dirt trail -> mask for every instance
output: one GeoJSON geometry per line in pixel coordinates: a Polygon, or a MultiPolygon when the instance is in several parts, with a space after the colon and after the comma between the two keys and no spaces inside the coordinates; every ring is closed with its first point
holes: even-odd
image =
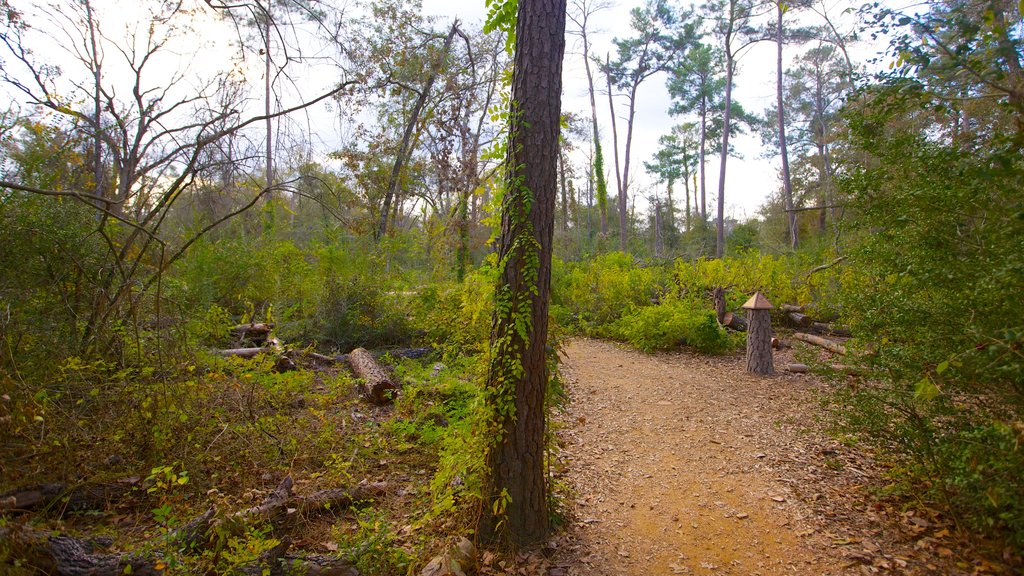
{"type": "Polygon", "coordinates": [[[816,385],[810,377],[790,375],[759,379],[746,374],[738,357],[707,357],[684,353],[646,355],[604,342],[581,339],[570,342],[563,367],[573,399],[569,412],[570,422],[563,431],[573,520],[576,524],[570,555],[575,556],[571,574],[643,575],[654,574],[818,575],[843,574],[850,565],[834,551],[836,535],[820,529],[821,523],[793,476],[792,459],[813,450],[803,425],[818,411],[811,389],[816,385]]]}

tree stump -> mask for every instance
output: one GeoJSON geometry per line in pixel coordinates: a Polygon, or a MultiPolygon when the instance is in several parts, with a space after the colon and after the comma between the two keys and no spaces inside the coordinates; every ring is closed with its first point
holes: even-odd
{"type": "Polygon", "coordinates": [[[746,370],[751,373],[761,375],[772,375],[774,371],[772,351],[772,332],[770,310],[775,307],[758,291],[748,302],[744,304],[743,308],[749,310],[748,321],[746,363],[746,370]]]}

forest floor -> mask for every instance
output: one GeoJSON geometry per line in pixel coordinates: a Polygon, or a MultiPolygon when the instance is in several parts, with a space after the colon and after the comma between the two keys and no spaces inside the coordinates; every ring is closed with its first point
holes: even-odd
{"type": "Polygon", "coordinates": [[[920,505],[911,510],[884,496],[884,467],[858,448],[845,445],[822,431],[820,395],[828,386],[812,376],[778,372],[779,367],[792,360],[792,350],[776,355],[777,375],[761,379],[745,373],[743,356],[700,356],[685,351],[648,355],[599,340],[575,339],[566,346],[563,367],[571,400],[559,431],[569,495],[566,534],[549,546],[556,548],[547,571],[550,576],[585,575],[692,574],[696,575],[967,574],[999,573],[1002,569],[981,559],[956,535],[951,523],[920,505]]]}

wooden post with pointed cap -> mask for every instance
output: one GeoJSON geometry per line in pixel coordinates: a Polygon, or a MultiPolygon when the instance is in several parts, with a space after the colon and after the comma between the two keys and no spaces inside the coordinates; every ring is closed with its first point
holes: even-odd
{"type": "Polygon", "coordinates": [[[751,373],[761,375],[772,375],[774,371],[771,342],[772,338],[772,332],[770,312],[769,311],[775,307],[758,291],[742,307],[749,311],[749,326],[747,336],[746,370],[751,373]]]}

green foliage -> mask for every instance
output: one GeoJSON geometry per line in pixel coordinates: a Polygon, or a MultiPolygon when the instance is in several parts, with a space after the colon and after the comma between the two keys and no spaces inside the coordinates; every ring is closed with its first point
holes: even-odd
{"type": "Polygon", "coordinates": [[[1024,415],[1024,371],[1020,353],[1024,310],[1009,296],[1024,293],[1024,251],[1019,240],[1024,236],[1024,207],[1019,191],[1024,185],[1024,164],[1017,139],[990,132],[957,142],[943,141],[921,125],[896,120],[917,110],[928,95],[911,96],[879,88],[873,104],[850,116],[852,144],[871,158],[840,181],[850,198],[852,243],[838,301],[845,322],[862,338],[853,346],[874,351],[858,358],[878,383],[850,397],[839,397],[836,408],[841,427],[887,449],[903,466],[904,480],[914,485],[916,493],[941,504],[964,524],[1019,544],[1024,543],[1024,508],[1020,504],[1022,462],[1019,423],[1024,415]]]}
{"type": "Polygon", "coordinates": [[[611,324],[603,331],[605,335],[624,341],[645,352],[672,349],[684,343],[703,353],[720,353],[730,349],[731,343],[725,331],[718,323],[714,312],[701,305],[688,301],[673,300],[656,306],[645,306],[611,324]]]}
{"type": "Polygon", "coordinates": [[[569,263],[556,259],[553,264],[552,285],[552,314],[562,326],[588,334],[594,334],[598,327],[609,324],[643,306],[649,306],[652,300],[664,292],[669,279],[664,268],[656,266],[645,267],[636,265],[631,255],[620,252],[611,252],[586,261],[569,263]]]}
{"type": "Polygon", "coordinates": [[[411,553],[397,545],[393,528],[381,512],[370,507],[356,513],[357,529],[353,532],[347,532],[335,528],[334,532],[341,554],[349,559],[361,574],[385,576],[386,575],[406,573],[415,559],[411,553]]]}
{"type": "Polygon", "coordinates": [[[727,288],[727,302],[730,309],[737,308],[756,291],[760,291],[776,306],[783,303],[812,303],[821,300],[827,302],[828,296],[836,287],[836,276],[840,272],[834,268],[808,276],[807,270],[812,266],[803,259],[816,256],[812,255],[789,257],[766,255],[748,249],[739,253],[735,256],[718,259],[702,258],[691,262],[677,260],[674,270],[674,280],[680,294],[688,298],[701,298],[718,286],[727,288]]]}

